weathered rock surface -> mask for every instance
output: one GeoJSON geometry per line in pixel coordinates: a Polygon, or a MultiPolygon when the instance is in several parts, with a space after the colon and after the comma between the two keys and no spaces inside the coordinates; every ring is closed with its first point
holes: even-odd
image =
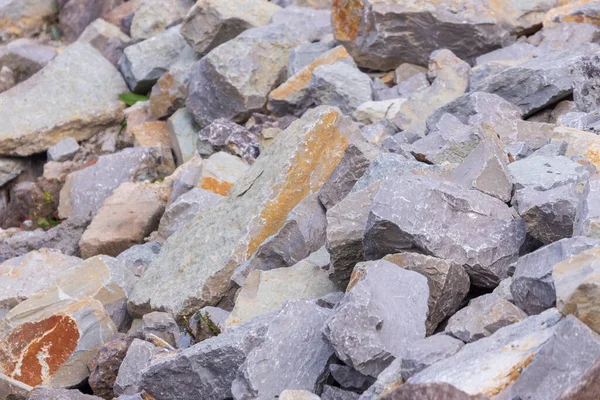
{"type": "Polygon", "coordinates": [[[181,108],[174,113],[167,121],[167,128],[168,130],[172,148],[175,154],[178,165],[180,165],[190,160],[196,153],[196,145],[198,128],[193,120],[192,116],[188,113],[186,108],[181,108]]]}
{"type": "Polygon", "coordinates": [[[87,258],[100,254],[104,254],[115,257],[135,244],[141,244],[146,236],[158,228],[159,222],[169,198],[170,191],[167,186],[159,184],[125,182],[115,189],[111,196],[105,200],[81,238],[79,245],[82,257],[87,258]]]}
{"type": "Polygon", "coordinates": [[[44,400],[48,399],[59,400],[99,400],[103,398],[99,397],[85,394],[75,389],[54,389],[49,387],[39,386],[32,390],[28,399],[35,400],[44,400]]]}
{"type": "Polygon", "coordinates": [[[51,161],[62,162],[70,160],[74,157],[75,153],[80,149],[80,147],[76,140],[72,138],[66,138],[56,144],[48,149],[47,156],[48,160],[51,161]]]}
{"type": "Polygon", "coordinates": [[[130,43],[131,38],[125,34],[116,26],[100,18],[91,23],[80,36],[78,40],[84,42],[91,44],[92,46],[102,53],[105,58],[111,62],[114,66],[118,67],[118,63],[123,54],[124,49],[130,43]]]}
{"type": "Polygon", "coordinates": [[[323,54],[335,47],[334,43],[328,42],[315,42],[313,43],[305,43],[298,46],[291,51],[289,56],[287,70],[287,77],[288,79],[295,75],[305,67],[309,65],[323,54]]]}
{"type": "Polygon", "coordinates": [[[501,201],[477,191],[467,190],[423,176],[407,174],[399,178],[393,178],[382,182],[371,204],[363,242],[367,259],[374,259],[389,254],[405,251],[414,251],[425,252],[457,263],[464,266],[474,285],[485,287],[495,287],[500,281],[508,276],[508,267],[517,257],[519,249],[525,238],[525,226],[523,221],[513,216],[509,208],[501,201]],[[432,221],[429,217],[432,212],[445,215],[445,221],[432,221]],[[468,223],[468,228],[459,228],[461,223],[468,223]],[[428,220],[427,224],[417,222],[428,220]],[[450,218],[457,222],[449,223],[450,218]],[[412,215],[408,220],[406,215],[412,215]]]}
{"type": "Polygon", "coordinates": [[[203,0],[195,4],[185,18],[181,28],[181,33],[197,54],[204,55],[216,47],[234,38],[248,29],[268,24],[275,13],[281,8],[271,2],[263,0],[220,1],[212,0],[203,0]]]}
{"type": "Polygon", "coordinates": [[[301,34],[283,25],[269,25],[251,29],[213,50],[194,65],[190,77],[189,96],[186,104],[189,111],[200,126],[205,127],[217,118],[225,118],[238,122],[245,120],[251,113],[262,110],[266,103],[268,94],[280,81],[287,65],[287,57],[292,49],[302,42],[301,34]]]}
{"type": "Polygon", "coordinates": [[[426,326],[428,335],[431,335],[442,321],[456,312],[468,293],[470,285],[469,277],[462,266],[446,260],[414,253],[399,253],[386,256],[382,259],[392,262],[402,268],[420,273],[427,278],[429,290],[429,311],[426,326]]]}
{"type": "Polygon", "coordinates": [[[134,13],[130,24],[131,36],[134,40],[144,39],[148,39],[156,36],[172,26],[181,23],[188,12],[194,4],[194,0],[144,0],[134,13]]]}
{"type": "Polygon", "coordinates": [[[160,179],[170,174],[174,168],[173,160],[169,148],[146,148],[127,148],[115,154],[100,156],[96,163],[79,171],[69,174],[61,191],[58,211],[61,218],[92,218],[100,208],[102,204],[120,184],[130,181],[138,181],[160,179]]]}
{"type": "Polygon", "coordinates": [[[46,21],[54,17],[56,13],[55,0],[28,0],[24,1],[14,0],[6,0],[0,6],[0,36],[3,40],[15,36],[30,36],[38,32],[46,21]]]}
{"type": "Polygon", "coordinates": [[[258,139],[254,134],[243,127],[227,120],[221,118],[214,121],[208,126],[200,131],[198,134],[197,148],[200,155],[207,156],[219,151],[226,151],[232,154],[239,156],[249,163],[253,163],[260,153],[258,139]]]}
{"type": "Polygon", "coordinates": [[[425,323],[428,311],[427,304],[429,293],[426,279],[420,274],[403,269],[387,261],[382,260],[357,265],[346,295],[336,309],[334,314],[328,322],[324,331],[325,336],[334,348],[337,356],[348,365],[365,375],[376,376],[416,341],[425,337],[425,323]],[[401,317],[396,313],[402,309],[401,317]]]}
{"type": "Polygon", "coordinates": [[[285,221],[288,213],[308,194],[315,193],[327,179],[343,155],[346,145],[360,134],[334,107],[319,107],[309,112],[279,135],[275,141],[236,184],[225,199],[209,214],[190,223],[167,240],[158,259],[142,277],[130,299],[132,311],[136,310],[161,309],[180,316],[208,304],[216,304],[230,288],[229,279],[235,267],[248,259],[265,239],[278,231],[285,221]],[[162,289],[158,294],[154,289],[159,281],[162,289]]]}
{"type": "Polygon", "coordinates": [[[9,91],[0,94],[0,119],[4,122],[0,128],[0,154],[25,156],[44,151],[64,138],[70,137],[79,140],[87,139],[112,125],[118,125],[123,118],[123,103],[118,100],[118,94],[127,91],[123,79],[115,68],[98,52],[89,45],[82,43],[73,43],[58,56],[40,73],[28,80],[26,84],[20,85],[9,91]],[[24,118],[25,115],[37,115],[39,118],[24,118]]]}
{"type": "Polygon", "coordinates": [[[320,9],[313,9],[309,7],[299,6],[289,6],[277,12],[272,16],[271,23],[276,24],[284,25],[301,34],[305,40],[310,42],[331,40],[332,31],[331,20],[331,14],[330,10],[320,9]]]}
{"type": "Polygon", "coordinates": [[[0,48],[0,66],[8,68],[13,72],[16,83],[22,82],[28,79],[48,64],[57,55],[57,51],[53,47],[41,44],[29,39],[17,39],[0,48]]]}
{"type": "Polygon", "coordinates": [[[202,170],[199,187],[223,196],[227,195],[232,187],[249,169],[249,165],[239,158],[225,152],[219,152],[214,154],[202,163],[202,170]]]}
{"type": "Polygon", "coordinates": [[[425,384],[405,384],[400,386],[382,398],[382,400],[431,400],[441,398],[449,400],[487,400],[488,398],[481,394],[470,395],[447,383],[427,383],[425,384]]]}
{"type": "Polygon", "coordinates": [[[147,243],[133,246],[127,250],[121,253],[116,257],[124,266],[130,270],[137,276],[141,276],[147,268],[156,258],[161,249],[160,243],[154,242],[149,242],[147,243]]]}
{"type": "Polygon", "coordinates": [[[141,391],[140,384],[142,373],[150,364],[153,357],[161,352],[159,348],[146,341],[138,339],[133,339],[121,361],[115,381],[112,389],[115,395],[132,395],[141,391]]]}
{"type": "Polygon", "coordinates": [[[559,396],[557,400],[595,400],[600,394],[600,390],[598,376],[600,365],[597,361],[592,365],[586,371],[559,396]]]}
{"type": "Polygon", "coordinates": [[[511,178],[516,190],[527,188],[539,191],[545,191],[571,183],[577,183],[584,182],[590,175],[588,170],[582,165],[563,156],[538,156],[536,157],[531,157],[518,161],[509,164],[508,168],[511,178]]]}

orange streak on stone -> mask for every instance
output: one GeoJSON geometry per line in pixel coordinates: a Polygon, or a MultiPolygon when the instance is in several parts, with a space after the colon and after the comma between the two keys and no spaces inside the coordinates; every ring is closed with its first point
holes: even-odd
{"type": "Polygon", "coordinates": [[[200,183],[199,187],[204,189],[209,190],[217,194],[224,196],[226,196],[233,185],[231,182],[223,181],[218,181],[217,179],[210,177],[204,177],[200,183]]]}
{"type": "Polygon", "coordinates": [[[507,387],[518,379],[523,370],[532,362],[536,355],[537,354],[531,354],[516,365],[511,369],[507,375],[498,377],[497,381],[502,382],[497,386],[484,390],[482,393],[491,398],[494,397],[500,393],[507,387]]]}
{"type": "Polygon", "coordinates": [[[329,177],[340,160],[347,146],[347,140],[340,132],[336,124],[338,118],[340,114],[334,111],[330,111],[307,133],[303,143],[298,149],[290,161],[290,166],[285,181],[272,189],[277,194],[276,198],[265,205],[259,219],[262,226],[257,234],[252,235],[246,251],[246,257],[249,258],[264,241],[268,237],[277,232],[283,224],[289,212],[303,199],[309,194],[316,192],[329,177]]]}
{"type": "Polygon", "coordinates": [[[334,0],[332,7],[332,19],[335,36],[339,41],[352,41],[357,38],[360,24],[364,7],[362,0],[334,0]]]}
{"type": "Polygon", "coordinates": [[[5,374],[30,386],[35,386],[42,383],[59,369],[62,364],[69,358],[77,346],[80,335],[76,322],[68,316],[55,315],[40,321],[25,323],[12,332],[8,336],[0,345],[0,363],[5,374]]]}

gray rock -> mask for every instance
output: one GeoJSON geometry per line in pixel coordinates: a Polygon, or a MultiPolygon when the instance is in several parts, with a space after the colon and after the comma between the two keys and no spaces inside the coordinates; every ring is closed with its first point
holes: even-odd
{"type": "Polygon", "coordinates": [[[71,160],[79,149],[80,147],[76,140],[72,138],[67,138],[62,140],[58,143],[48,149],[47,157],[48,161],[52,161],[61,162],[71,160]]]}
{"type": "Polygon", "coordinates": [[[119,62],[119,68],[129,87],[134,93],[146,94],[163,74],[172,66],[177,63],[189,62],[193,62],[194,56],[192,49],[186,42],[179,32],[179,26],[175,26],[156,36],[125,48],[124,53],[119,62]]]}
{"type": "Polygon", "coordinates": [[[193,65],[192,60],[180,60],[158,79],[152,88],[150,95],[150,111],[155,118],[161,119],[169,117],[176,111],[184,107],[188,94],[189,74],[193,65]]]}
{"type": "Polygon", "coordinates": [[[26,169],[27,163],[22,160],[18,158],[8,158],[0,157],[0,187],[4,186],[4,185],[18,176],[26,169]]]}
{"type": "Polygon", "coordinates": [[[510,173],[510,177],[516,190],[527,188],[539,191],[545,191],[571,183],[580,183],[586,181],[589,176],[589,171],[582,165],[563,156],[538,156],[536,157],[530,157],[509,164],[508,169],[510,173]]]}
{"type": "Polygon", "coordinates": [[[61,0],[62,4],[60,8],[59,25],[62,36],[66,41],[74,41],[83,33],[87,26],[107,13],[112,9],[122,4],[124,0],[69,0],[65,1],[61,0]]]}
{"type": "Polygon", "coordinates": [[[568,147],[568,142],[561,140],[555,140],[532,153],[531,156],[564,156],[566,152],[568,147]]]}
{"type": "Polygon", "coordinates": [[[511,303],[492,293],[483,295],[471,300],[467,306],[454,314],[449,320],[444,332],[465,342],[470,343],[491,335],[499,329],[505,326],[518,322],[527,317],[527,314],[511,303]]]}
{"type": "Polygon", "coordinates": [[[130,42],[131,38],[122,32],[120,28],[100,18],[98,18],[89,25],[77,40],[88,43],[102,53],[105,58],[117,67],[124,50],[130,42]]]}
{"type": "Polygon", "coordinates": [[[599,232],[600,222],[600,180],[594,177],[588,181],[588,194],[585,200],[582,212],[576,227],[575,228],[575,235],[582,235],[596,238],[600,238],[599,232]]]}
{"type": "Polygon", "coordinates": [[[321,189],[318,194],[319,199],[325,208],[329,210],[345,198],[365,172],[371,163],[381,152],[381,151],[374,146],[368,143],[358,142],[347,147],[343,157],[332,173],[328,180],[321,189]]]}
{"type": "Polygon", "coordinates": [[[555,305],[556,297],[552,272],[554,265],[574,255],[600,244],[599,240],[583,237],[575,237],[560,240],[531,253],[519,258],[510,288],[516,305],[530,315],[537,314],[555,305]]]}
{"type": "Polygon", "coordinates": [[[377,399],[388,393],[394,388],[400,385],[412,376],[437,362],[452,356],[458,352],[465,345],[462,341],[443,334],[439,334],[413,342],[410,348],[395,360],[377,377],[377,381],[367,390],[362,394],[361,399],[377,399]]]}
{"type": "Polygon", "coordinates": [[[554,334],[528,366],[519,375],[517,380],[502,393],[499,397],[503,399],[517,398],[539,400],[556,398],[568,387],[579,379],[583,374],[596,360],[600,355],[600,336],[591,330],[583,323],[573,316],[569,316],[555,327],[554,334]]]}
{"type": "Polygon", "coordinates": [[[425,72],[423,72],[410,77],[407,79],[399,82],[397,86],[395,87],[397,92],[400,97],[408,98],[415,93],[426,89],[430,87],[430,84],[428,80],[425,72]]]}
{"type": "Polygon", "coordinates": [[[0,374],[0,397],[13,400],[24,400],[28,398],[29,394],[33,388],[32,387],[17,380],[11,378],[3,374],[0,374]]]}
{"type": "Polygon", "coordinates": [[[359,391],[363,391],[370,387],[375,381],[374,377],[366,376],[348,366],[341,364],[329,364],[329,372],[333,378],[343,389],[359,391]]]}
{"type": "Polygon", "coordinates": [[[210,0],[195,4],[186,16],[181,28],[181,33],[197,54],[202,56],[221,44],[229,41],[248,29],[268,24],[275,13],[281,9],[273,3],[262,0],[224,0],[218,1],[210,0]]]}
{"type": "Polygon", "coordinates": [[[477,146],[481,139],[480,136],[474,128],[464,124],[452,114],[444,114],[437,123],[434,129],[429,132],[427,136],[423,137],[411,144],[407,144],[402,147],[406,150],[410,152],[417,160],[433,164],[441,164],[445,162],[456,163],[461,163],[477,146]]]}
{"type": "Polygon", "coordinates": [[[312,42],[321,41],[326,37],[332,34],[331,17],[331,10],[317,10],[307,7],[301,7],[291,6],[280,10],[272,16],[271,23],[276,24],[284,25],[297,32],[301,33],[305,40],[312,42]]]}
{"type": "Polygon", "coordinates": [[[522,160],[532,154],[532,150],[527,143],[523,142],[517,142],[513,144],[506,146],[504,150],[508,157],[512,157],[516,161],[522,160]]]}
{"type": "Polygon", "coordinates": [[[39,73],[27,81],[27,85],[18,85],[14,89],[0,94],[0,120],[4,121],[0,128],[0,154],[25,156],[45,151],[65,138],[71,137],[77,140],[85,140],[113,125],[118,125],[123,119],[124,104],[118,99],[118,94],[126,91],[126,85],[117,70],[98,52],[87,44],[76,42],[68,47],[39,73]],[[36,115],[36,118],[23,118],[24,115],[36,115]]]}
{"type": "Polygon", "coordinates": [[[321,330],[333,312],[306,301],[288,302],[272,320],[264,336],[264,340],[248,354],[246,360],[240,369],[231,389],[234,399],[265,398],[274,398],[287,388],[316,392],[325,372],[327,364],[333,353],[333,349],[323,336],[321,330]]]}
{"type": "Polygon", "coordinates": [[[512,184],[510,180],[509,173],[505,159],[505,155],[498,145],[498,141],[488,140],[484,140],[476,147],[450,175],[450,180],[467,189],[476,189],[482,192],[498,199],[506,203],[510,201],[512,196],[512,184]]]}
{"type": "Polygon", "coordinates": [[[232,154],[239,156],[249,163],[253,163],[260,154],[258,139],[255,135],[243,127],[224,118],[219,118],[203,129],[198,134],[197,148],[200,155],[207,156],[219,151],[226,151],[232,154]]]}
{"type": "Polygon", "coordinates": [[[517,259],[519,249],[525,238],[525,223],[520,219],[514,217],[510,209],[501,201],[474,190],[465,190],[455,185],[438,181],[427,177],[405,174],[404,176],[383,181],[372,202],[363,241],[366,259],[376,259],[385,255],[406,251],[422,252],[463,265],[470,277],[473,284],[482,287],[493,288],[503,279],[507,277],[509,265],[517,259]],[[444,220],[431,218],[431,215],[445,215],[444,220]]]}
{"type": "Polygon", "coordinates": [[[149,366],[153,357],[160,353],[161,349],[146,341],[138,339],[134,339],[128,349],[125,357],[122,362],[117,375],[113,388],[115,395],[133,395],[140,391],[140,381],[142,376],[142,372],[149,366]]]}
{"type": "Polygon", "coordinates": [[[480,393],[493,397],[500,393],[512,383],[519,380],[518,371],[526,370],[532,359],[539,355],[543,348],[552,338],[561,319],[560,313],[555,309],[551,309],[537,316],[533,316],[516,323],[497,330],[494,335],[466,345],[457,353],[453,356],[438,362],[418,373],[409,379],[407,383],[421,383],[446,382],[467,393],[472,395],[480,393]]]}
{"type": "Polygon", "coordinates": [[[135,245],[121,253],[116,257],[120,262],[137,276],[141,276],[149,266],[157,257],[161,247],[160,243],[156,242],[150,242],[143,244],[135,245]]]}
{"type": "Polygon", "coordinates": [[[202,213],[207,212],[222,200],[223,196],[201,188],[195,188],[180,196],[172,203],[167,207],[160,221],[158,232],[159,239],[163,241],[179,230],[195,217],[202,215],[202,213]]]}
{"type": "Polygon", "coordinates": [[[312,77],[308,87],[312,98],[317,105],[331,105],[339,107],[344,114],[350,114],[359,106],[364,102],[372,100],[372,91],[370,78],[365,74],[359,71],[356,67],[349,65],[345,62],[338,62],[328,65],[322,65],[314,69],[312,77]]]}
{"type": "Polygon", "coordinates": [[[390,121],[386,119],[381,120],[369,125],[366,125],[360,129],[363,136],[368,142],[373,144],[380,145],[386,149],[391,152],[391,146],[388,146],[386,141],[390,139],[397,133],[397,129],[394,124],[390,121]]]}
{"type": "Polygon", "coordinates": [[[31,232],[22,232],[4,240],[0,245],[0,261],[4,261],[8,259],[20,256],[34,250],[44,248],[60,250],[64,255],[78,256],[80,255],[78,243],[84,231],[87,227],[89,223],[89,219],[85,218],[69,218],[67,220],[45,232],[41,229],[31,232]]]}
{"type": "Polygon", "coordinates": [[[147,39],[155,37],[159,35],[168,28],[176,24],[181,23],[183,19],[194,4],[194,0],[145,0],[137,9],[133,15],[130,26],[131,36],[134,40],[147,39]]]}
{"type": "Polygon", "coordinates": [[[597,66],[600,61],[600,57],[596,55],[590,55],[581,58],[578,62],[574,63],[571,73],[574,76],[573,81],[574,84],[573,95],[575,103],[579,111],[586,112],[590,112],[596,109],[600,106],[600,90],[598,87],[600,76],[600,71],[597,66]]]}
{"type": "Polygon", "coordinates": [[[518,213],[526,221],[528,234],[543,244],[548,244],[564,238],[573,237],[578,219],[582,212],[588,189],[585,183],[572,182],[544,191],[539,191],[532,188],[525,188],[517,191],[512,201],[518,213]]]}
{"type": "Polygon", "coordinates": [[[388,261],[380,260],[357,265],[353,274],[353,279],[346,295],[325,327],[324,335],[334,348],[337,356],[345,363],[361,373],[375,377],[417,340],[425,337],[425,323],[428,311],[429,290],[426,279],[418,273],[400,268],[388,261]]]}
{"type": "Polygon", "coordinates": [[[55,400],[100,400],[103,398],[99,397],[90,395],[86,395],[76,389],[56,389],[42,386],[38,386],[31,391],[28,400],[46,400],[50,399],[55,400]]]}
{"type": "Polygon", "coordinates": [[[238,122],[244,120],[252,113],[263,109],[270,91],[278,84],[286,69],[289,52],[303,41],[300,34],[283,25],[267,25],[267,26],[250,29],[237,37],[216,48],[194,65],[190,77],[189,96],[186,104],[189,111],[202,128],[219,118],[225,118],[238,122]]]}
{"type": "Polygon", "coordinates": [[[238,370],[245,360],[250,352],[264,340],[272,317],[267,315],[236,327],[215,337],[203,341],[182,351],[157,358],[151,361],[150,365],[142,371],[139,387],[152,396],[160,400],[175,400],[185,398],[200,398],[208,400],[219,400],[232,397],[231,387],[238,370]]]}
{"type": "Polygon", "coordinates": [[[14,37],[16,33],[26,36],[32,36],[39,33],[39,32],[48,19],[55,18],[57,12],[55,0],[26,0],[24,1],[14,0],[3,1],[0,7],[0,19],[4,21],[0,33],[0,37],[3,41],[8,39],[14,37]]]}
{"type": "Polygon", "coordinates": [[[595,51],[598,47],[594,43],[589,46],[563,52],[551,53],[542,57],[538,57],[520,65],[506,69],[479,82],[472,90],[477,91],[482,91],[495,94],[520,107],[524,116],[528,116],[545,107],[551,105],[568,96],[573,92],[574,77],[568,73],[572,64],[578,62],[582,55],[595,51]]]}
{"type": "Polygon", "coordinates": [[[56,57],[57,53],[56,49],[50,46],[44,45],[30,39],[23,38],[12,41],[6,45],[0,47],[0,66],[6,67],[13,71],[15,77],[16,83],[23,82],[45,67],[50,61],[56,57]]]}
{"type": "Polygon", "coordinates": [[[333,386],[325,385],[323,391],[321,395],[321,400],[357,400],[361,396],[351,391],[347,391],[333,386]]]}
{"type": "Polygon", "coordinates": [[[391,388],[389,394],[381,398],[384,400],[430,400],[434,399],[457,400],[488,400],[488,397],[481,394],[470,395],[460,390],[453,386],[446,383],[408,384],[408,383],[395,388],[391,388]]]}
{"type": "Polygon", "coordinates": [[[287,215],[306,196],[317,191],[328,178],[341,158],[348,144],[356,141],[360,136],[358,129],[334,107],[319,107],[308,112],[282,132],[232,188],[227,197],[210,213],[192,221],[166,241],[156,262],[151,266],[138,283],[130,299],[131,312],[140,315],[151,309],[160,309],[170,312],[178,318],[205,306],[217,304],[231,288],[230,278],[235,268],[249,259],[266,239],[278,232],[286,220],[287,215]]]}
{"type": "Polygon", "coordinates": [[[598,385],[599,382],[598,377],[599,367],[600,365],[597,360],[592,366],[588,367],[588,369],[559,396],[557,400],[593,400],[598,397],[599,388],[598,385]]]}
{"type": "MultiPolygon", "coordinates": [[[[514,280],[515,279],[511,276],[500,281],[499,285],[494,289],[492,293],[505,300],[515,304],[515,301],[512,294],[511,290],[511,286],[514,280]]],[[[522,309],[527,312],[524,308],[520,306],[518,307],[522,309]]]]}
{"type": "Polygon", "coordinates": [[[322,55],[335,47],[335,44],[331,42],[313,42],[309,43],[304,43],[291,50],[288,61],[287,72],[287,77],[290,78],[304,68],[309,65],[315,60],[322,55]]]}
{"type": "Polygon", "coordinates": [[[168,130],[172,148],[175,154],[178,164],[180,165],[190,160],[196,152],[196,144],[199,130],[190,114],[185,107],[176,111],[167,121],[167,128],[168,130]]]}
{"type": "Polygon", "coordinates": [[[505,62],[513,65],[522,63],[532,58],[536,46],[526,42],[521,41],[510,45],[490,52],[482,55],[476,58],[476,65],[478,66],[487,63],[498,62],[502,63],[505,62]]]}
{"type": "Polygon", "coordinates": [[[142,318],[142,332],[146,337],[150,334],[157,336],[171,345],[175,347],[180,335],[179,327],[176,322],[170,314],[162,312],[153,312],[144,315],[142,318]]]}
{"type": "Polygon", "coordinates": [[[100,156],[95,164],[84,169],[69,174],[61,191],[58,211],[61,218],[79,217],[84,218],[90,218],[97,212],[103,203],[122,182],[159,179],[170,174],[174,168],[172,157],[168,148],[135,147],[137,148],[128,148],[114,154],[100,156]]]}
{"type": "Polygon", "coordinates": [[[429,293],[428,305],[429,309],[428,317],[426,323],[426,330],[428,335],[431,335],[442,321],[454,314],[459,308],[469,291],[470,285],[469,277],[462,266],[449,261],[429,256],[413,253],[399,253],[386,256],[382,259],[392,262],[402,268],[419,273],[426,277],[428,281],[429,293]]]}

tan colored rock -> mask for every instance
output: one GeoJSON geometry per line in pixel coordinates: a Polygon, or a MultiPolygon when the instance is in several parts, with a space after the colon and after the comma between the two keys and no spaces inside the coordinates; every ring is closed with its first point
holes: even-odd
{"type": "Polygon", "coordinates": [[[209,157],[202,165],[202,173],[199,187],[223,196],[227,195],[229,191],[236,181],[242,177],[246,172],[251,167],[240,158],[224,152],[218,152],[209,157]]]}
{"type": "Polygon", "coordinates": [[[151,38],[164,31],[170,26],[180,23],[194,4],[194,0],[144,0],[134,14],[131,22],[130,35],[134,40],[147,39],[151,38]]]}
{"type": "Polygon", "coordinates": [[[136,11],[140,8],[143,3],[143,0],[130,0],[113,9],[108,13],[104,17],[105,20],[121,28],[121,29],[125,34],[129,35],[132,19],[136,11]]]}
{"type": "Polygon", "coordinates": [[[104,57],[112,63],[116,67],[118,67],[118,62],[122,55],[125,47],[131,42],[131,38],[122,32],[118,27],[108,22],[100,18],[90,24],[82,33],[77,40],[90,44],[104,55],[104,57]]]}
{"type": "Polygon", "coordinates": [[[170,147],[171,144],[167,127],[167,121],[152,121],[150,122],[145,122],[132,128],[130,131],[133,136],[133,142],[136,147],[170,147]]]}
{"type": "Polygon", "coordinates": [[[116,256],[133,245],[143,243],[143,239],[158,228],[159,222],[168,201],[170,190],[167,186],[160,184],[126,182],[122,184],[106,199],[89,226],[84,233],[79,243],[80,250],[83,258],[88,258],[100,254],[116,256]]]}
{"type": "Polygon", "coordinates": [[[596,13],[586,13],[586,5],[590,5],[590,11],[592,7],[597,4],[597,0],[559,0],[559,7],[554,8],[545,15],[543,23],[545,27],[552,27],[564,22],[567,23],[588,23],[596,25],[600,25],[600,16],[596,13]]]}
{"type": "Polygon", "coordinates": [[[7,0],[0,3],[0,37],[5,38],[26,36],[30,36],[40,31],[43,25],[55,15],[57,11],[55,7],[55,0],[7,0]]]}
{"type": "Polygon", "coordinates": [[[595,247],[573,256],[555,265],[552,274],[556,291],[556,306],[563,315],[567,315],[572,314],[587,325],[593,330],[600,334],[600,247],[595,247]]]}
{"type": "Polygon", "coordinates": [[[150,309],[161,309],[180,317],[207,305],[216,305],[231,288],[230,279],[234,269],[248,259],[265,240],[279,230],[286,220],[288,213],[306,196],[317,191],[326,181],[342,157],[349,142],[360,139],[359,129],[333,107],[322,106],[311,110],[281,133],[230,191],[227,197],[208,214],[190,222],[166,241],[157,260],[146,272],[136,286],[130,300],[130,310],[136,314],[141,314],[150,309]]]}
{"type": "Polygon", "coordinates": [[[255,317],[281,308],[287,301],[317,298],[338,290],[335,284],[328,279],[328,271],[310,260],[306,258],[291,267],[274,269],[267,271],[255,270],[250,273],[236,299],[235,306],[226,321],[226,325],[233,325],[245,322],[255,317]]]}
{"type": "Polygon", "coordinates": [[[83,261],[80,258],[64,255],[60,251],[42,248],[38,251],[33,251],[23,256],[10,259],[0,265],[0,286],[2,290],[0,294],[0,308],[7,306],[10,308],[23,301],[40,290],[48,286],[61,274],[70,269],[80,266],[83,261]]]}
{"type": "Polygon", "coordinates": [[[567,150],[564,156],[571,157],[580,157],[588,161],[600,170],[600,137],[593,133],[576,129],[556,126],[554,129],[552,136],[552,141],[563,141],[567,142],[567,150]]]}
{"type": "Polygon", "coordinates": [[[353,112],[352,117],[358,121],[367,124],[372,124],[384,119],[393,120],[394,118],[401,110],[402,104],[407,100],[402,98],[387,100],[379,101],[372,101],[366,102],[361,105],[353,112]]]}
{"type": "Polygon", "coordinates": [[[313,393],[309,391],[305,390],[284,390],[279,396],[279,400],[320,400],[320,397],[313,393]]]}
{"type": "Polygon", "coordinates": [[[268,109],[277,114],[285,115],[295,111],[298,106],[304,109],[308,106],[307,102],[309,94],[308,87],[312,77],[313,72],[318,66],[332,64],[338,61],[346,59],[352,63],[351,57],[343,46],[338,46],[333,49],[323,54],[290,78],[269,94],[268,109]]]}

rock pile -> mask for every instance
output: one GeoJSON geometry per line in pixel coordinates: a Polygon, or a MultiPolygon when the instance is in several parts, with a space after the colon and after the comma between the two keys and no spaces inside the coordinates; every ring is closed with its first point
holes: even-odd
{"type": "Polygon", "coordinates": [[[494,1],[490,0],[0,0],[0,400],[52,399],[191,400],[482,400],[486,399],[579,400],[600,398],[600,45],[599,2],[587,0],[494,1]]]}

